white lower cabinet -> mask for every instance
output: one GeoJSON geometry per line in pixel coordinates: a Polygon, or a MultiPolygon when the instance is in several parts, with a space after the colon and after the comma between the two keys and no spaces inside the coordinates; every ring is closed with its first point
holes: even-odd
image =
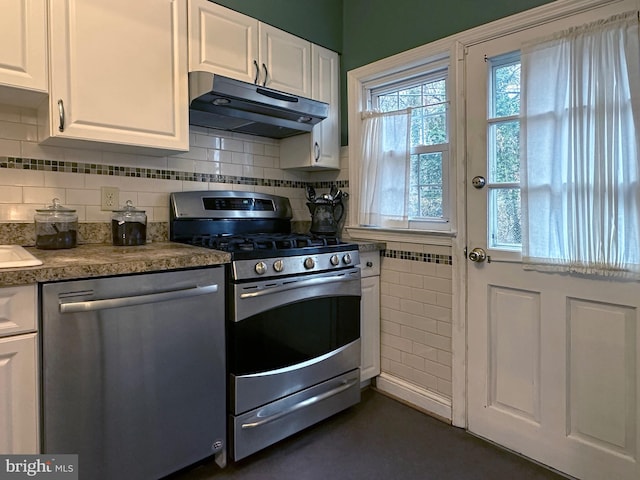
{"type": "Polygon", "coordinates": [[[380,374],[380,251],[360,253],[361,272],[362,276],[361,285],[362,292],[361,305],[361,381],[366,381],[380,374]]]}
{"type": "Polygon", "coordinates": [[[38,404],[37,367],[36,296],[36,285],[0,288],[0,454],[34,454],[39,452],[38,429],[38,404]]]}
{"type": "Polygon", "coordinates": [[[37,333],[31,333],[0,339],[0,451],[4,454],[34,454],[39,452],[38,441],[37,374],[36,347],[37,333]]]}

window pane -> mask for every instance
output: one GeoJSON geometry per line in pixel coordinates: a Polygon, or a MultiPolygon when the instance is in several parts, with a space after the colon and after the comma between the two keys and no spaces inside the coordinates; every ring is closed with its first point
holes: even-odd
{"type": "Polygon", "coordinates": [[[398,97],[396,93],[392,93],[394,94],[380,95],[378,98],[378,109],[383,112],[388,112],[398,110],[400,109],[398,105],[398,97]]]}
{"type": "Polygon", "coordinates": [[[497,66],[493,70],[493,88],[494,92],[493,99],[493,117],[501,117],[505,116],[518,115],[520,111],[520,62],[497,66]]]}
{"type": "Polygon", "coordinates": [[[422,145],[438,145],[447,142],[446,115],[446,110],[445,105],[437,105],[439,106],[416,108],[412,111],[411,136],[411,147],[422,145]]]}
{"type": "Polygon", "coordinates": [[[398,91],[399,103],[399,109],[411,107],[416,107],[421,106],[423,101],[422,96],[422,90],[421,86],[417,86],[409,89],[398,91]]]}
{"type": "Polygon", "coordinates": [[[425,217],[440,218],[443,216],[442,205],[442,186],[424,186],[420,188],[420,206],[419,217],[425,217]]]}
{"type": "Polygon", "coordinates": [[[510,247],[517,248],[521,246],[521,213],[520,192],[520,188],[497,188],[489,190],[490,224],[490,247],[510,247]]]}
{"type": "Polygon", "coordinates": [[[412,155],[411,159],[410,182],[409,215],[411,218],[424,217],[441,218],[443,215],[443,206],[442,197],[443,193],[442,152],[435,153],[412,155]]]}
{"type": "Polygon", "coordinates": [[[508,182],[520,182],[520,154],[519,149],[520,123],[518,120],[492,124],[489,128],[489,181],[493,183],[508,182]]]}

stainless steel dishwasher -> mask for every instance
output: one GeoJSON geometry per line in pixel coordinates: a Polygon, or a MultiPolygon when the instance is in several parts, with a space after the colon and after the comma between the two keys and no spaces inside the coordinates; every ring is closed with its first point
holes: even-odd
{"type": "Polygon", "coordinates": [[[41,284],[43,454],[78,454],[80,480],[154,480],[214,454],[220,467],[226,463],[226,417],[224,268],[209,268],[41,284]]]}

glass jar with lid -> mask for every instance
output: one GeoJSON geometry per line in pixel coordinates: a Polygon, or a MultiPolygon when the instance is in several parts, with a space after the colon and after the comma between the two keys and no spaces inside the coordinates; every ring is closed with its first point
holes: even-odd
{"type": "Polygon", "coordinates": [[[42,249],[64,249],[76,247],[77,242],[78,217],[75,209],[67,208],[61,205],[58,198],[54,198],[51,205],[42,209],[37,209],[34,218],[35,223],[36,247],[42,249]]]}
{"type": "Polygon", "coordinates": [[[125,205],[122,209],[113,211],[112,220],[112,235],[113,245],[118,246],[131,246],[144,245],[146,242],[146,231],[147,219],[145,211],[136,209],[131,200],[127,200],[125,205]]]}

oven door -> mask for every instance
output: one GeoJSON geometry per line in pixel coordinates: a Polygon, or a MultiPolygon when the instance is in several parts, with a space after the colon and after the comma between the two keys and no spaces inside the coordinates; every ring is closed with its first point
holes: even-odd
{"type": "Polygon", "coordinates": [[[232,414],[237,415],[287,396],[359,367],[360,361],[360,268],[352,268],[339,271],[237,284],[232,286],[231,319],[228,325],[228,362],[230,373],[230,409],[232,414]]]}

